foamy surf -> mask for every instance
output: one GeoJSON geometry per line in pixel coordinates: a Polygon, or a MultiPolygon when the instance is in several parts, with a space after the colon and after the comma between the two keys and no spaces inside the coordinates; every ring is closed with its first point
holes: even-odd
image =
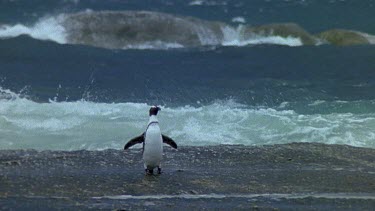
{"type": "Polygon", "coordinates": [[[66,33],[64,27],[60,24],[63,19],[63,15],[55,17],[48,17],[42,18],[34,24],[30,25],[19,24],[11,25],[7,25],[0,26],[0,38],[9,38],[16,37],[22,35],[29,35],[35,39],[46,40],[50,40],[56,42],[60,44],[67,44],[66,33]]]}
{"type": "Polygon", "coordinates": [[[184,48],[184,46],[178,43],[168,43],[158,40],[157,41],[147,42],[136,44],[132,44],[126,45],[122,48],[125,49],[134,49],[145,50],[150,49],[163,50],[179,48],[184,48]]]}
{"type": "Polygon", "coordinates": [[[263,35],[255,33],[245,33],[245,26],[241,25],[235,28],[233,27],[223,27],[222,30],[224,36],[222,44],[224,46],[239,46],[239,47],[243,46],[263,44],[278,45],[282,45],[294,47],[297,46],[302,46],[303,44],[300,38],[291,36],[285,37],[270,34],[268,35],[263,35]]]}
{"type": "MultiPolygon", "coordinates": [[[[281,144],[295,142],[312,142],[332,144],[344,144],[353,146],[374,148],[375,132],[369,129],[375,125],[375,114],[332,113],[328,114],[299,114],[292,110],[277,110],[273,108],[251,107],[236,103],[232,101],[223,101],[197,107],[188,106],[180,107],[170,107],[162,106],[162,111],[159,118],[163,132],[174,138],[181,145],[201,146],[206,145],[235,144],[250,145],[281,144]]],[[[3,90],[3,100],[0,100],[0,147],[4,149],[19,149],[30,148],[34,149],[71,150],[86,149],[90,150],[121,149],[127,140],[144,132],[148,117],[147,112],[150,105],[139,103],[99,103],[86,101],[38,103],[18,96],[8,90],[3,90]]]]}

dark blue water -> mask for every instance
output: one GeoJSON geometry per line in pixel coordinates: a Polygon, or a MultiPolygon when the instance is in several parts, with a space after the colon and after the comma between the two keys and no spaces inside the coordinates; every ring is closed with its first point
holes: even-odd
{"type": "Polygon", "coordinates": [[[163,106],[161,121],[165,122],[164,129],[185,145],[239,144],[252,145],[297,142],[316,142],[371,147],[375,145],[375,46],[370,43],[358,45],[339,45],[302,42],[298,34],[287,29],[288,35],[246,33],[237,27],[240,21],[244,28],[259,25],[288,22],[298,24],[314,39],[318,39],[314,34],[334,28],[354,30],[358,33],[366,33],[366,37],[370,42],[375,31],[374,1],[294,1],[169,1],[165,0],[151,1],[0,1],[0,70],[0,148],[70,149],[90,149],[121,148],[125,140],[141,133],[147,118],[148,107],[155,104],[163,106]],[[157,27],[153,27],[153,20],[144,19],[134,28],[118,29],[119,23],[129,17],[122,10],[163,12],[156,15],[172,22],[177,20],[177,26],[163,25],[163,21],[155,22],[157,27]],[[191,36],[180,35],[173,30],[194,31],[191,36]],[[218,32],[215,23],[203,21],[219,21],[225,24],[218,32]],[[181,27],[180,23],[193,24],[187,28],[181,27]],[[198,18],[192,22],[186,16],[198,18]],[[120,13],[107,13],[114,10],[120,13]]]}
{"type": "Polygon", "coordinates": [[[8,50],[0,52],[2,72],[2,86],[18,92],[26,87],[28,96],[34,101],[47,102],[57,96],[56,101],[76,101],[81,99],[98,102],[143,102],[151,104],[159,103],[175,106],[194,105],[198,102],[211,103],[216,100],[234,99],[238,102],[250,105],[277,106],[283,102],[313,102],[317,100],[334,101],[348,101],[371,100],[375,98],[375,80],[373,76],[375,68],[374,46],[337,47],[333,46],[314,46],[293,48],[282,46],[262,45],[246,47],[221,47],[214,49],[136,50],[108,50],[83,46],[61,45],[51,42],[40,41],[24,36],[19,37],[0,41],[1,48],[8,50]]]}

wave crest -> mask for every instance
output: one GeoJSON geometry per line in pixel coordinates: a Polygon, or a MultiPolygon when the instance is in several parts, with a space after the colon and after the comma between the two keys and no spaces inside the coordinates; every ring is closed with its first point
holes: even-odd
{"type": "Polygon", "coordinates": [[[45,40],[51,40],[56,42],[60,44],[68,43],[66,37],[67,37],[65,29],[62,25],[62,21],[64,20],[64,15],[59,15],[61,16],[44,18],[41,19],[33,25],[29,26],[23,24],[9,25],[0,25],[0,38],[10,38],[19,36],[25,34],[30,36],[36,39],[45,40]]]}
{"type": "MultiPolygon", "coordinates": [[[[303,115],[291,110],[277,110],[270,108],[250,107],[231,101],[219,101],[212,104],[196,107],[187,106],[179,107],[163,107],[159,119],[164,132],[172,137],[182,145],[189,145],[193,146],[202,145],[236,144],[251,145],[278,144],[297,142],[310,142],[334,144],[345,144],[354,146],[374,148],[375,146],[373,142],[375,135],[374,131],[368,130],[375,122],[374,114],[365,115],[348,113],[317,114],[303,115]]],[[[12,100],[0,100],[0,148],[5,149],[18,149],[29,148],[41,150],[51,149],[56,150],[75,150],[84,149],[95,150],[112,148],[121,149],[127,140],[143,132],[148,119],[147,112],[150,105],[142,103],[97,103],[85,101],[38,103],[19,97],[12,100]]]]}

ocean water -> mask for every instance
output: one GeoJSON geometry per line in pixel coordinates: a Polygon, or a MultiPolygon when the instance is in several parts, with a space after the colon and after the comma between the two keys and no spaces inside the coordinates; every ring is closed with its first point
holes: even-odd
{"type": "Polygon", "coordinates": [[[92,0],[51,1],[1,0],[0,5],[0,149],[75,150],[121,149],[127,140],[142,133],[148,120],[148,110],[151,105],[161,105],[159,119],[163,132],[174,139],[178,145],[200,146],[205,145],[236,144],[250,145],[277,144],[296,142],[315,142],[331,144],[344,144],[360,147],[375,148],[375,33],[375,0],[335,0],[327,1],[303,0],[193,0],[189,1],[177,0],[108,1],[92,0]]]}

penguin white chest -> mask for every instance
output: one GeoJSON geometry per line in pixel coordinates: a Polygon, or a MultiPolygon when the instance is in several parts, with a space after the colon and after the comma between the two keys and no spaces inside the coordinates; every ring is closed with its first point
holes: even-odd
{"type": "Polygon", "coordinates": [[[163,148],[163,144],[161,132],[158,123],[151,123],[153,124],[149,125],[147,130],[145,134],[144,148],[143,155],[143,159],[146,167],[153,168],[159,166],[162,158],[163,148]]]}

